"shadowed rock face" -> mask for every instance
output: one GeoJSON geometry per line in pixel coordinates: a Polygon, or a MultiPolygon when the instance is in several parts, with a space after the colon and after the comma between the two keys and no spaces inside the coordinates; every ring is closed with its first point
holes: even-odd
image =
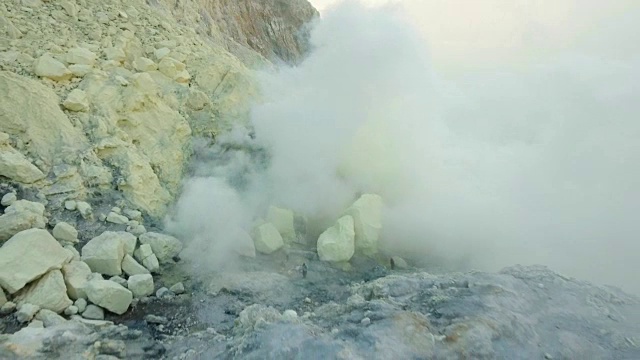
{"type": "Polygon", "coordinates": [[[212,20],[208,26],[215,27],[228,37],[227,43],[231,49],[237,44],[252,49],[273,62],[283,61],[289,64],[295,64],[301,61],[308,48],[306,39],[308,34],[304,26],[318,16],[317,10],[306,0],[205,0],[201,14],[204,19],[208,17],[212,20]]]}

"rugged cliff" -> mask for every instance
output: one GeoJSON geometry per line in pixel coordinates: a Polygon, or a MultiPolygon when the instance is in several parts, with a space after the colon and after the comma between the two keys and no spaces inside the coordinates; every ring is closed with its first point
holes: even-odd
{"type": "Polygon", "coordinates": [[[301,60],[306,48],[304,25],[318,14],[307,1],[232,1],[204,0],[194,2],[176,1],[55,1],[27,0],[4,2],[0,6],[0,90],[4,95],[0,101],[0,131],[4,132],[0,160],[0,175],[20,184],[39,190],[56,208],[68,200],[87,200],[97,192],[125,202],[155,217],[161,216],[176,193],[190,154],[192,137],[212,137],[233,124],[246,122],[249,103],[258,95],[252,69],[267,67],[273,62],[295,63],[301,60]]]}

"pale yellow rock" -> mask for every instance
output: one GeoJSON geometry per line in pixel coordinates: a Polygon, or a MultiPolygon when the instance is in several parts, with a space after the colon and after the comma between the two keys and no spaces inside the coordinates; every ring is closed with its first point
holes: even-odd
{"type": "Polygon", "coordinates": [[[91,273],[91,270],[87,264],[81,261],[72,261],[62,267],[62,271],[68,295],[73,301],[81,298],[87,298],[84,289],[91,273]]]}
{"type": "Polygon", "coordinates": [[[68,67],[74,76],[79,77],[83,77],[88,74],[93,70],[93,66],[89,65],[75,64],[73,64],[68,67]]]}
{"type": "Polygon", "coordinates": [[[347,215],[339,219],[336,224],[321,234],[317,243],[317,249],[320,259],[324,261],[337,262],[342,262],[349,261],[354,254],[355,250],[355,245],[354,240],[355,236],[354,225],[354,220],[351,216],[347,215]]]}
{"type": "Polygon", "coordinates": [[[165,57],[171,52],[171,50],[165,47],[164,48],[160,48],[155,50],[154,53],[155,56],[158,61],[162,60],[165,57]]]}
{"type": "Polygon", "coordinates": [[[169,78],[174,79],[183,71],[186,69],[186,65],[170,57],[163,57],[160,61],[158,65],[159,71],[169,78]]]}
{"type": "Polygon", "coordinates": [[[157,69],[158,67],[153,60],[143,57],[139,57],[134,61],[133,65],[135,69],[141,72],[152,71],[157,69]]]}
{"type": "Polygon", "coordinates": [[[68,51],[65,58],[67,63],[72,64],[76,64],[93,66],[96,61],[97,55],[91,51],[85,48],[80,47],[76,47],[68,51]]]}
{"type": "Polygon", "coordinates": [[[356,251],[359,251],[366,255],[372,255],[378,252],[378,242],[382,226],[382,218],[383,202],[381,196],[374,194],[364,194],[346,210],[345,214],[351,215],[354,221],[355,237],[355,245],[356,251]]]}
{"type": "Polygon", "coordinates": [[[126,55],[123,49],[115,47],[111,47],[104,50],[105,56],[107,60],[110,60],[115,61],[120,63],[126,60],[126,55]]]}
{"type": "Polygon", "coordinates": [[[33,80],[12,73],[0,71],[0,91],[3,95],[0,99],[0,130],[23,142],[28,143],[30,152],[37,155],[45,164],[52,165],[55,159],[75,158],[89,146],[85,135],[78,129],[74,127],[59,106],[59,99],[52,90],[33,80]]]}
{"type": "Polygon", "coordinates": [[[294,215],[293,211],[273,206],[270,206],[268,210],[266,220],[274,225],[282,237],[285,242],[293,242],[295,239],[294,215]]]}
{"type": "Polygon", "coordinates": [[[72,72],[61,62],[55,59],[49,55],[45,54],[36,60],[34,70],[36,74],[41,77],[45,77],[57,81],[61,81],[68,80],[72,77],[72,72]]]}
{"type": "Polygon", "coordinates": [[[36,305],[43,309],[48,309],[57,313],[61,313],[68,307],[73,304],[67,294],[67,290],[61,270],[52,270],[28,286],[17,294],[16,301],[19,305],[26,303],[36,305]]]}
{"type": "Polygon", "coordinates": [[[86,94],[83,90],[79,89],[75,89],[70,92],[65,100],[64,99],[63,106],[70,111],[86,111],[89,109],[89,105],[88,100],[86,94]]]}
{"type": "Polygon", "coordinates": [[[255,249],[260,252],[266,254],[270,254],[278,250],[284,246],[283,240],[280,234],[273,224],[269,223],[265,223],[258,226],[254,229],[252,236],[255,244],[255,249]]]}
{"type": "Polygon", "coordinates": [[[30,162],[26,157],[12,147],[6,144],[4,145],[0,145],[0,175],[11,179],[21,183],[30,184],[42,179],[46,176],[46,175],[30,162]]]}

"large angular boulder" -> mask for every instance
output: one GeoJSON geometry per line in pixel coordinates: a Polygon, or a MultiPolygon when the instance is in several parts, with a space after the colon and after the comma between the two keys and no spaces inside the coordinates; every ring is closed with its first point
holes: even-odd
{"type": "Polygon", "coordinates": [[[89,266],[85,262],[79,261],[71,261],[70,263],[66,264],[62,267],[62,272],[64,276],[64,280],[67,288],[67,292],[70,298],[74,300],[87,297],[84,289],[92,272],[89,266]]]}
{"type": "Polygon", "coordinates": [[[40,278],[29,285],[17,294],[16,301],[19,305],[27,303],[36,305],[43,309],[48,309],[57,313],[61,313],[69,306],[73,304],[67,295],[67,290],[61,270],[52,270],[40,278]]]}
{"type": "Polygon", "coordinates": [[[253,238],[256,250],[262,253],[266,254],[270,254],[280,249],[284,244],[282,237],[274,225],[270,223],[265,223],[260,225],[255,228],[253,234],[253,238]]]}
{"type": "Polygon", "coordinates": [[[317,244],[317,249],[320,259],[324,261],[339,262],[349,261],[354,254],[355,250],[355,242],[354,220],[349,214],[339,219],[334,226],[331,227],[322,233],[319,238],[317,244]]]}
{"type": "Polygon", "coordinates": [[[45,174],[28,160],[24,155],[7,144],[0,145],[0,175],[21,183],[30,184],[35,182],[44,178],[45,174]]]}
{"type": "Polygon", "coordinates": [[[125,242],[123,239],[123,234],[132,235],[125,232],[113,232],[107,231],[89,241],[82,249],[82,254],[81,259],[88,264],[92,271],[106,275],[118,275],[122,274],[121,263],[126,253],[125,248],[125,242]]]}
{"type": "Polygon", "coordinates": [[[4,244],[0,249],[0,286],[12,294],[23,288],[28,283],[34,280],[53,269],[59,269],[66,263],[71,260],[73,255],[62,247],[46,230],[38,229],[30,229],[21,232],[15,235],[4,244]]]}
{"type": "Polygon", "coordinates": [[[154,285],[153,278],[151,274],[141,274],[135,275],[129,277],[127,281],[127,285],[128,289],[132,292],[135,298],[139,298],[153,294],[154,290],[154,285]]]}
{"type": "Polygon", "coordinates": [[[37,76],[48,78],[52,80],[58,81],[69,80],[72,76],[72,72],[61,62],[55,59],[46,53],[35,61],[35,67],[34,69],[37,76]]]}
{"type": "Polygon", "coordinates": [[[159,262],[157,258],[153,252],[149,244],[142,244],[134,253],[135,258],[142,263],[143,266],[151,272],[156,273],[159,269],[159,262]]]}
{"type": "Polygon", "coordinates": [[[133,252],[136,242],[136,237],[128,232],[122,231],[106,231],[90,240],[82,249],[82,261],[86,262],[92,271],[106,275],[118,275],[122,274],[122,260],[127,253],[133,252]]]}
{"type": "Polygon", "coordinates": [[[140,235],[139,240],[141,244],[149,244],[160,263],[164,263],[171,262],[173,257],[177,256],[183,248],[182,242],[173,236],[152,232],[147,232],[140,235]]]}
{"type": "Polygon", "coordinates": [[[270,206],[268,210],[266,220],[275,226],[285,242],[289,243],[294,241],[296,236],[294,224],[294,220],[295,216],[293,211],[273,206],[270,206]]]}
{"type": "Polygon", "coordinates": [[[143,274],[149,274],[150,272],[149,270],[140,264],[131,256],[127,254],[124,258],[122,262],[122,269],[128,276],[143,274]]]}
{"type": "Polygon", "coordinates": [[[91,302],[112,312],[120,315],[126,312],[132,301],[133,295],[131,291],[112,281],[106,280],[95,279],[88,282],[85,288],[85,291],[88,297],[91,302]]]}
{"type": "Polygon", "coordinates": [[[0,242],[6,241],[18,233],[22,231],[34,228],[44,228],[46,225],[43,217],[35,213],[29,212],[15,212],[13,213],[6,213],[0,217],[0,242]]]}
{"type": "Polygon", "coordinates": [[[382,216],[383,202],[381,196],[374,194],[364,194],[345,211],[345,215],[351,215],[354,221],[355,237],[355,247],[356,251],[369,256],[378,252],[378,242],[382,226],[382,216]]]}

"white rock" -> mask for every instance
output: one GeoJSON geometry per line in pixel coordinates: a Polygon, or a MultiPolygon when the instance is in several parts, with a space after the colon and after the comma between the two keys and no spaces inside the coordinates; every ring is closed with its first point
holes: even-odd
{"type": "Polygon", "coordinates": [[[64,318],[53,311],[48,309],[41,309],[35,316],[36,319],[42,321],[45,328],[49,327],[53,327],[65,323],[66,321],[64,318]]]}
{"type": "Polygon", "coordinates": [[[154,55],[158,61],[159,61],[168,55],[171,51],[169,48],[163,47],[165,48],[160,48],[155,50],[154,53],[154,55]]]}
{"type": "Polygon", "coordinates": [[[68,67],[71,72],[72,72],[73,76],[79,77],[83,77],[90,73],[92,70],[93,72],[93,66],[88,65],[74,64],[68,67]]]}
{"type": "Polygon", "coordinates": [[[0,307],[2,307],[8,301],[5,294],[3,289],[1,287],[0,290],[0,307]]]}
{"type": "Polygon", "coordinates": [[[78,231],[71,225],[65,222],[57,223],[52,232],[54,237],[59,241],[65,242],[76,243],[78,242],[78,231]]]}
{"type": "Polygon", "coordinates": [[[69,200],[64,202],[66,203],[64,204],[65,208],[66,209],[71,211],[76,210],[76,207],[77,205],[75,200],[69,200]]]}
{"type": "Polygon", "coordinates": [[[153,252],[161,263],[166,263],[171,262],[173,257],[177,256],[183,248],[182,242],[173,236],[152,232],[147,232],[139,236],[139,240],[141,244],[149,244],[151,247],[153,252]]]}
{"type": "Polygon", "coordinates": [[[290,242],[294,241],[296,236],[295,232],[294,221],[294,215],[293,211],[273,206],[270,206],[268,210],[267,216],[266,220],[273,224],[280,234],[285,242],[290,242]]]}
{"type": "Polygon", "coordinates": [[[92,273],[90,267],[85,263],[81,261],[71,261],[70,263],[63,266],[62,271],[67,289],[67,292],[70,298],[74,300],[87,297],[84,289],[89,277],[92,273]]]}
{"type": "Polygon", "coordinates": [[[352,217],[347,215],[339,219],[336,224],[321,234],[317,243],[317,249],[320,259],[324,261],[339,262],[349,261],[353,255],[355,250],[354,237],[355,237],[354,226],[354,221],[352,217]]]}
{"type": "Polygon", "coordinates": [[[0,175],[11,179],[21,183],[30,184],[35,182],[44,178],[45,174],[28,160],[23,154],[8,145],[0,145],[0,175]]]}
{"type": "Polygon", "coordinates": [[[409,267],[406,261],[402,258],[398,256],[392,256],[391,258],[394,262],[395,267],[399,269],[408,269],[409,267]]]}
{"type": "Polygon", "coordinates": [[[92,210],[91,205],[86,202],[82,201],[77,201],[76,203],[76,207],[79,212],[84,219],[88,219],[92,217],[92,210]]]}
{"type": "Polygon", "coordinates": [[[378,252],[378,241],[382,227],[382,216],[383,202],[381,196],[374,194],[363,194],[345,213],[352,216],[354,221],[355,237],[355,246],[356,250],[366,255],[372,255],[378,252]]]}
{"type": "Polygon", "coordinates": [[[125,209],[123,212],[125,216],[126,216],[130,219],[138,221],[141,221],[142,219],[142,214],[141,212],[137,210],[125,209]]]}
{"type": "Polygon", "coordinates": [[[35,65],[35,72],[37,76],[44,77],[57,81],[61,81],[70,79],[73,73],[61,62],[55,59],[49,55],[45,54],[36,60],[35,65]]]}
{"type": "Polygon", "coordinates": [[[116,224],[126,224],[130,220],[125,217],[125,216],[118,214],[114,212],[110,212],[106,217],[106,221],[109,222],[116,224]]]}
{"type": "Polygon", "coordinates": [[[129,290],[132,292],[134,297],[139,298],[146,296],[152,295],[154,291],[154,284],[152,275],[148,274],[131,275],[127,281],[129,290]]]}
{"type": "Polygon", "coordinates": [[[114,276],[108,279],[126,288],[128,287],[127,282],[127,280],[119,276],[114,276]]]}
{"type": "Polygon", "coordinates": [[[81,257],[79,252],[78,251],[74,246],[70,244],[67,244],[62,247],[66,250],[72,255],[72,260],[75,261],[81,261],[81,257]]]}
{"type": "Polygon", "coordinates": [[[42,216],[44,215],[45,207],[43,204],[26,200],[16,200],[12,205],[5,209],[5,214],[15,213],[20,212],[31,212],[38,215],[42,216]]]}
{"type": "Polygon", "coordinates": [[[157,69],[157,66],[153,60],[143,57],[139,57],[134,61],[133,65],[135,69],[141,72],[152,71],[157,69]]]}
{"type": "Polygon", "coordinates": [[[143,274],[149,274],[149,270],[144,267],[137,262],[134,258],[129,255],[125,255],[121,265],[123,271],[129,276],[143,274]]]}
{"type": "Polygon", "coordinates": [[[101,307],[91,304],[86,306],[86,309],[82,312],[82,316],[87,319],[100,320],[104,319],[104,311],[101,307]]]}
{"type": "Polygon", "coordinates": [[[184,286],[182,282],[178,282],[169,288],[170,291],[176,294],[181,294],[185,292],[185,290],[184,286]]]}
{"type": "Polygon", "coordinates": [[[64,310],[64,314],[68,316],[70,316],[78,314],[79,311],[77,306],[73,305],[71,305],[66,309],[64,310]]]}
{"type": "Polygon", "coordinates": [[[61,313],[65,309],[74,303],[69,298],[67,294],[67,290],[61,270],[52,270],[37,280],[30,284],[18,293],[15,300],[19,304],[25,304],[25,303],[37,305],[43,309],[48,309],[57,313],[61,313]]]}
{"type": "Polygon", "coordinates": [[[126,312],[133,299],[133,295],[131,291],[116,283],[108,280],[93,280],[88,282],[85,290],[88,297],[89,301],[114,313],[121,315],[126,312]]]}
{"type": "Polygon", "coordinates": [[[151,246],[148,244],[142,244],[134,253],[135,258],[140,262],[151,272],[157,272],[159,269],[159,263],[156,256],[153,253],[151,246]]]}
{"type": "Polygon", "coordinates": [[[159,71],[169,78],[174,79],[187,67],[182,63],[170,57],[163,57],[160,61],[158,65],[159,71]]]}
{"type": "Polygon", "coordinates": [[[136,236],[139,236],[145,233],[146,233],[146,229],[143,225],[140,225],[136,226],[131,226],[127,227],[127,231],[136,236]]]}
{"type": "Polygon", "coordinates": [[[108,61],[109,60],[110,60],[118,62],[122,62],[126,60],[126,55],[124,51],[120,48],[112,47],[104,50],[105,55],[108,61]]]}
{"type": "Polygon", "coordinates": [[[17,306],[14,302],[9,301],[0,307],[0,315],[5,315],[9,314],[15,310],[17,306]]]}
{"type": "Polygon", "coordinates": [[[107,275],[120,275],[122,271],[120,266],[126,252],[122,238],[121,232],[113,232],[107,231],[89,241],[82,249],[82,255],[81,259],[88,264],[92,271],[107,275]]]}
{"type": "Polygon", "coordinates": [[[78,308],[78,312],[80,313],[84,312],[88,304],[85,298],[80,298],[74,302],[74,305],[78,308]]]}
{"type": "Polygon", "coordinates": [[[0,242],[4,241],[22,231],[34,228],[38,228],[42,229],[46,227],[46,220],[44,217],[32,212],[26,211],[6,213],[0,217],[0,242]]]}
{"type": "Polygon", "coordinates": [[[32,319],[33,319],[36,314],[40,309],[40,307],[36,305],[26,303],[21,305],[16,313],[16,319],[21,323],[28,322],[32,319]]]}
{"type": "Polygon", "coordinates": [[[135,249],[136,249],[138,240],[135,235],[131,234],[132,233],[122,231],[118,231],[117,234],[119,234],[120,238],[123,243],[126,254],[133,256],[135,249]]]}
{"type": "Polygon", "coordinates": [[[17,199],[17,198],[16,194],[12,192],[13,193],[8,193],[4,195],[0,201],[0,204],[3,206],[9,206],[14,203],[17,199]]]}
{"type": "Polygon", "coordinates": [[[78,112],[83,111],[87,111],[89,108],[89,103],[86,94],[83,90],[79,89],[73,89],[67,96],[63,103],[64,107],[69,110],[78,112]]]}
{"type": "Polygon", "coordinates": [[[282,237],[278,231],[273,224],[269,223],[265,223],[258,226],[254,229],[253,238],[256,250],[262,253],[266,254],[270,254],[276,251],[281,248],[284,244],[282,237]]]}
{"type": "Polygon", "coordinates": [[[97,55],[91,51],[87,49],[79,47],[77,47],[68,51],[66,58],[66,62],[72,64],[90,65],[90,66],[94,65],[96,61],[97,55]]]}
{"type": "Polygon", "coordinates": [[[285,310],[282,315],[282,318],[289,321],[297,319],[298,316],[296,311],[294,310],[288,309],[290,310],[285,310]]]}
{"type": "Polygon", "coordinates": [[[118,214],[122,214],[122,209],[119,207],[113,207],[111,210],[111,211],[116,213],[118,214]]]}
{"type": "Polygon", "coordinates": [[[23,288],[26,284],[50,271],[54,269],[60,269],[64,264],[70,260],[69,254],[46,230],[36,229],[30,229],[21,232],[15,235],[4,244],[0,249],[0,286],[12,294],[23,288]]]}

